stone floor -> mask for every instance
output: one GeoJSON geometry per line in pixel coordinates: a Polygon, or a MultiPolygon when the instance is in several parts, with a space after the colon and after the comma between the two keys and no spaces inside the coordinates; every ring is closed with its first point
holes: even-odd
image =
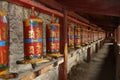
{"type": "Polygon", "coordinates": [[[83,62],[85,63],[81,63],[77,65],[72,68],[70,73],[68,75],[68,80],[115,80],[115,57],[113,47],[113,45],[109,43],[107,43],[97,52],[99,53],[95,53],[95,54],[92,58],[91,62],[89,63],[83,62]]]}

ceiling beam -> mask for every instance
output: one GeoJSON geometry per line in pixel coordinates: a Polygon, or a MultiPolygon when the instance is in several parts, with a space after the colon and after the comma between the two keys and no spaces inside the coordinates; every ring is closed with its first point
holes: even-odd
{"type": "MultiPolygon", "coordinates": [[[[57,10],[60,10],[58,11],[63,12],[63,7],[65,7],[61,4],[60,4],[57,2],[53,0],[34,0],[39,2],[41,2],[39,3],[45,4],[45,5],[57,10]]],[[[72,11],[69,11],[68,9],[68,15],[83,22],[88,23],[90,22],[88,20],[84,18],[72,11]]]]}
{"type": "Polygon", "coordinates": [[[101,15],[114,16],[120,17],[120,12],[115,11],[113,10],[114,11],[109,11],[105,10],[107,11],[103,10],[98,10],[100,9],[96,10],[86,9],[79,8],[75,9],[77,8],[71,8],[73,11],[77,11],[79,13],[85,13],[94,14],[101,15]]]}
{"type": "Polygon", "coordinates": [[[64,15],[56,10],[51,9],[41,4],[36,3],[35,1],[29,0],[5,0],[7,1],[18,5],[23,6],[28,8],[35,7],[35,10],[38,11],[45,13],[50,15],[53,14],[56,16],[61,17],[65,16],[64,15]]]}
{"type": "Polygon", "coordinates": [[[79,20],[88,24],[90,23],[89,20],[88,20],[84,18],[72,11],[68,11],[68,15],[74,18],[79,20]]]}
{"type": "MultiPolygon", "coordinates": [[[[38,11],[45,13],[50,15],[53,14],[58,17],[62,17],[63,18],[64,17],[63,13],[56,10],[55,10],[43,5],[44,4],[39,4],[35,1],[31,0],[5,0],[7,1],[18,5],[23,6],[28,8],[35,7],[35,10],[38,11]]],[[[69,19],[67,20],[70,20],[74,22],[84,26],[93,28],[94,30],[94,26],[89,25],[91,24],[86,24],[85,22],[81,22],[81,21],[70,16],[66,17],[69,19]]],[[[74,12],[74,14],[75,14],[75,13],[74,12]]],[[[77,18],[77,15],[76,16],[77,18]]],[[[81,18],[80,17],[80,19],[81,19],[81,18]]]]}
{"type": "Polygon", "coordinates": [[[100,1],[96,0],[64,0],[60,1],[62,0],[57,0],[58,2],[62,4],[67,6],[68,7],[73,11],[75,11],[81,13],[85,13],[94,14],[103,15],[116,16],[120,16],[120,7],[119,9],[120,5],[120,1],[118,0],[114,1],[114,0],[107,1],[107,0],[100,1]]]}
{"type": "Polygon", "coordinates": [[[37,1],[50,7],[60,11],[62,12],[63,10],[63,6],[57,2],[53,0],[34,0],[37,1]]]}

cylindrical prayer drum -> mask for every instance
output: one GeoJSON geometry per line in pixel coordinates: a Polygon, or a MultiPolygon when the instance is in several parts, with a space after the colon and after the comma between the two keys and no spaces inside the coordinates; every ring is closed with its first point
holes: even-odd
{"type": "Polygon", "coordinates": [[[92,42],[94,42],[94,30],[91,31],[92,35],[92,42]]]}
{"type": "Polygon", "coordinates": [[[42,20],[36,18],[33,12],[32,13],[29,19],[27,19],[23,22],[25,23],[24,26],[24,51],[25,59],[29,60],[33,60],[38,59],[40,58],[42,53],[43,53],[43,49],[42,38],[42,20]]]}
{"type": "Polygon", "coordinates": [[[93,38],[92,29],[90,31],[90,42],[93,42],[93,38]]]}
{"type": "Polygon", "coordinates": [[[74,31],[75,35],[75,48],[80,48],[81,46],[81,28],[77,26],[75,26],[75,33],[74,31]]]}
{"type": "Polygon", "coordinates": [[[74,47],[74,27],[69,24],[68,25],[67,30],[68,28],[68,35],[67,33],[68,37],[68,45],[69,49],[73,49],[74,47]]]}
{"type": "Polygon", "coordinates": [[[88,30],[88,44],[90,41],[90,30],[88,30]]]}
{"type": "Polygon", "coordinates": [[[6,17],[6,13],[0,12],[0,72],[5,71],[3,70],[7,69],[8,63],[8,23],[6,17]]]}
{"type": "Polygon", "coordinates": [[[81,29],[82,37],[82,45],[85,45],[86,41],[86,29],[84,28],[81,29]]]}
{"type": "Polygon", "coordinates": [[[81,45],[83,45],[84,40],[83,29],[82,27],[81,29],[81,45]]]}
{"type": "Polygon", "coordinates": [[[94,31],[94,41],[98,40],[97,39],[97,31],[94,31]]]}
{"type": "Polygon", "coordinates": [[[93,31],[93,41],[95,41],[95,31],[93,31]]]}
{"type": "Polygon", "coordinates": [[[86,39],[85,44],[88,44],[89,40],[88,28],[87,30],[87,28],[85,29],[86,33],[86,39]]]}
{"type": "Polygon", "coordinates": [[[47,49],[47,53],[50,54],[59,53],[60,51],[60,24],[57,23],[53,21],[49,24],[47,24],[46,29],[46,41],[47,47],[46,45],[47,49]]]}

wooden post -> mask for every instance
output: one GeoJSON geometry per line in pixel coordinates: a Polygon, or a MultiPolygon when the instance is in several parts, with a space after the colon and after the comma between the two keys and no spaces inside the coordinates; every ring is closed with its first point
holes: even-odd
{"type": "Polygon", "coordinates": [[[116,54],[117,52],[116,57],[116,80],[120,80],[120,27],[119,25],[116,32],[117,42],[117,47],[116,47],[117,49],[116,54]]]}
{"type": "Polygon", "coordinates": [[[117,40],[117,33],[116,35],[117,30],[115,28],[114,35],[115,43],[117,40]]]}
{"type": "Polygon", "coordinates": [[[90,46],[87,50],[87,62],[89,63],[91,59],[91,48],[90,46]]]}
{"type": "Polygon", "coordinates": [[[98,43],[96,43],[96,54],[98,51],[98,43]]]}
{"type": "Polygon", "coordinates": [[[120,44],[120,26],[118,26],[117,31],[117,44],[120,44]]]}
{"type": "Polygon", "coordinates": [[[67,63],[68,57],[67,59],[68,55],[67,56],[68,52],[67,49],[68,51],[67,46],[67,11],[64,9],[63,13],[64,11],[64,17],[60,19],[61,28],[60,37],[61,41],[60,39],[60,51],[63,55],[64,53],[64,63],[60,64],[59,67],[59,80],[67,80],[67,63]]]}

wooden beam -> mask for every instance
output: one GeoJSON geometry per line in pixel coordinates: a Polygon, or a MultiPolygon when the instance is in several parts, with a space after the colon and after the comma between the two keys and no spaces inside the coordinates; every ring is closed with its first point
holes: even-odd
{"type": "MultiPolygon", "coordinates": [[[[48,15],[55,14],[53,15],[57,16],[61,18],[64,17],[63,14],[64,13],[59,12],[56,10],[51,9],[43,5],[31,0],[5,0],[7,1],[21,6],[29,8],[34,7],[35,7],[35,10],[41,12],[45,13],[46,14],[50,14],[48,15]]],[[[69,21],[70,19],[71,21],[79,24],[84,26],[88,26],[93,29],[95,28],[92,26],[89,25],[91,24],[87,24],[78,20],[75,19],[69,16],[67,16],[69,21]]],[[[77,14],[76,17],[78,17],[77,14]]],[[[81,19],[80,17],[79,19],[81,19]]],[[[69,15],[70,15],[70,14],[69,13],[69,15]]],[[[71,13],[71,15],[72,15],[72,14],[71,13]]]]}
{"type": "Polygon", "coordinates": [[[60,42],[61,40],[60,45],[60,50],[63,55],[64,53],[64,63],[62,64],[60,64],[59,69],[59,80],[67,80],[67,69],[68,57],[68,53],[67,49],[68,51],[67,46],[67,11],[66,10],[62,11],[64,12],[64,17],[60,19],[61,26],[60,39],[61,39],[60,42]]]}
{"type": "Polygon", "coordinates": [[[73,11],[81,13],[83,13],[96,14],[103,15],[118,16],[120,16],[120,12],[119,14],[120,10],[119,7],[120,1],[119,0],[113,1],[115,0],[109,1],[105,0],[101,2],[102,1],[94,0],[95,1],[87,0],[57,0],[58,2],[64,5],[69,6],[67,7],[73,11]]]}
{"type": "MultiPolygon", "coordinates": [[[[63,6],[57,2],[53,0],[37,0],[35,1],[39,1],[39,2],[44,4],[52,8],[60,11],[61,13],[63,10],[63,6]]],[[[83,22],[88,23],[90,22],[88,20],[84,18],[72,11],[68,11],[68,15],[83,22]]]]}
{"type": "Polygon", "coordinates": [[[99,9],[97,10],[86,9],[80,8],[76,8],[78,9],[74,8],[71,10],[76,11],[80,13],[85,13],[89,14],[87,13],[91,14],[104,15],[109,16],[113,16],[120,17],[120,16],[119,12],[115,11],[108,11],[106,10],[107,11],[103,10],[100,11],[99,9]],[[99,10],[99,11],[98,12],[98,10],[99,10]]]}
{"type": "Polygon", "coordinates": [[[62,5],[61,5],[57,2],[53,0],[34,0],[37,1],[46,5],[52,8],[57,10],[62,11],[63,9],[62,5]]]}
{"type": "Polygon", "coordinates": [[[38,4],[37,2],[30,0],[5,0],[7,1],[18,5],[23,6],[28,8],[35,7],[35,10],[38,11],[45,13],[50,15],[53,14],[56,16],[61,17],[63,17],[63,14],[55,10],[49,8],[41,4],[38,4]]]}
{"type": "Polygon", "coordinates": [[[16,78],[14,79],[17,80],[29,80],[34,79],[39,76],[48,71],[54,68],[60,64],[63,63],[63,58],[57,58],[59,59],[55,59],[47,63],[46,63],[39,65],[39,63],[36,63],[37,65],[35,69],[33,70],[29,70],[19,74],[20,75],[16,78]]]}
{"type": "Polygon", "coordinates": [[[68,15],[82,22],[89,24],[90,23],[89,20],[88,20],[84,18],[72,11],[70,11],[69,10],[68,15]]]}
{"type": "Polygon", "coordinates": [[[95,27],[94,27],[89,24],[88,24],[81,22],[80,21],[68,16],[68,19],[73,22],[77,23],[86,27],[90,27],[91,29],[95,29],[95,27]]]}

